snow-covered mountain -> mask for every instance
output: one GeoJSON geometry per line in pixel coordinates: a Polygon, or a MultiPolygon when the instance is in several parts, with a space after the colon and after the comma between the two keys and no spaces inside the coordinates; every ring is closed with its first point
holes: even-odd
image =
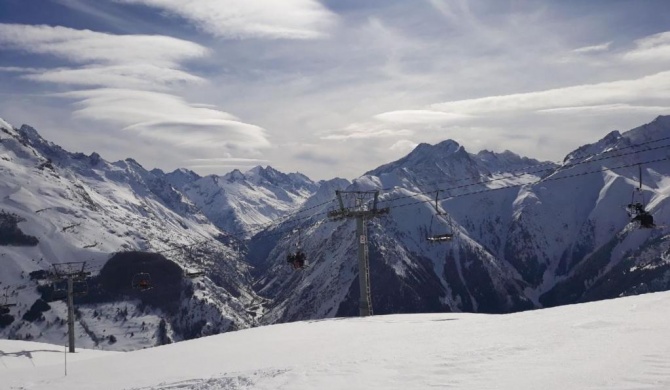
{"type": "Polygon", "coordinates": [[[36,271],[53,271],[52,264],[86,261],[93,278],[88,281],[89,295],[78,299],[77,345],[90,347],[103,344],[109,349],[134,349],[166,342],[252,326],[257,322],[250,307],[257,306],[260,299],[253,291],[247,265],[235,249],[216,240],[222,233],[191,201],[173,187],[164,175],[146,170],[132,159],[110,163],[97,154],[70,153],[42,138],[33,128],[24,125],[17,130],[2,120],[0,124],[0,232],[5,239],[0,248],[0,303],[17,303],[10,313],[0,318],[0,337],[31,338],[57,343],[64,341],[66,309],[62,301],[46,303],[49,297],[49,286],[28,275],[36,271]],[[133,275],[150,271],[156,288],[142,294],[130,288],[133,275]],[[184,272],[205,271],[205,276],[190,280],[184,272]],[[161,252],[152,257],[147,252],[161,252]]]}
{"type": "MultiPolygon", "coordinates": [[[[369,222],[372,299],[375,313],[451,311],[507,312],[670,288],[667,233],[670,174],[670,141],[670,117],[659,117],[652,123],[624,133],[612,132],[598,142],[584,146],[569,154],[561,165],[522,158],[510,152],[499,154],[486,151],[471,155],[457,142],[449,140],[435,145],[421,144],[406,157],[373,170],[356,180],[348,189],[381,191],[380,207],[390,207],[390,215],[369,222]],[[625,209],[639,180],[637,163],[642,163],[643,189],[648,209],[656,220],[658,229],[640,229],[630,222],[625,209]],[[428,243],[425,236],[447,232],[455,233],[453,241],[446,244],[428,243]],[[439,209],[447,211],[447,216],[438,216],[433,200],[438,190],[439,209]]],[[[291,274],[283,260],[290,249],[290,240],[280,239],[268,253],[266,272],[259,277],[259,294],[276,297],[264,319],[266,323],[356,314],[359,306],[354,221],[329,222],[323,214],[328,206],[323,206],[312,219],[275,227],[275,236],[288,237],[291,226],[302,225],[303,247],[312,261],[311,267],[302,273],[291,274]]],[[[267,233],[259,237],[264,248],[269,248],[267,233]]]]}
{"type": "Polygon", "coordinates": [[[357,245],[354,220],[329,221],[327,212],[337,207],[336,190],[380,190],[379,207],[389,207],[389,214],[368,221],[373,312],[377,314],[462,311],[501,313],[669,289],[667,224],[670,219],[667,203],[670,180],[670,117],[659,117],[652,123],[624,133],[613,132],[568,154],[562,163],[543,162],[515,155],[511,151],[470,153],[453,139],[435,145],[421,144],[404,158],[381,166],[352,181],[337,179],[314,182],[300,173],[284,174],[268,166],[204,177],[183,168],[169,173],[156,169],[148,171],[131,159],[110,163],[97,154],[70,153],[43,139],[29,125],[16,129],[0,121],[0,260],[7,259],[0,271],[0,287],[9,286],[9,299],[18,301],[11,322],[0,316],[0,336],[63,342],[65,305],[55,301],[47,311],[38,298],[45,291],[28,274],[67,261],[87,261],[94,272],[88,297],[79,299],[78,343],[85,346],[102,345],[110,349],[132,349],[263,324],[358,314],[357,245]],[[642,230],[630,221],[625,209],[638,182],[641,163],[645,203],[659,228],[642,230]],[[132,275],[149,270],[163,288],[141,295],[129,287],[132,275]],[[286,263],[286,255],[300,248],[308,255],[308,268],[295,273],[286,263]],[[429,243],[426,236],[449,232],[455,235],[450,243],[429,243]],[[187,279],[184,271],[206,271],[203,277],[187,279]],[[110,332],[117,341],[109,345],[110,332]]]}
{"type": "Polygon", "coordinates": [[[297,210],[320,186],[300,173],[284,174],[269,166],[265,167],[258,166],[243,173],[237,169],[223,176],[212,175],[204,177],[183,169],[166,174],[165,179],[186,195],[211,222],[221,229],[242,236],[248,236],[263,229],[267,224],[297,210]]]}

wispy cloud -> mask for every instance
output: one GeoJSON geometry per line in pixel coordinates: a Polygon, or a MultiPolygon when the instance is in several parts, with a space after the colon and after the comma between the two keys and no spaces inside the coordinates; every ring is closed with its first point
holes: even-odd
{"type": "Polygon", "coordinates": [[[355,123],[350,125],[343,129],[324,136],[321,138],[325,140],[339,140],[364,139],[386,138],[405,137],[413,134],[413,131],[401,128],[395,128],[392,126],[386,126],[377,122],[366,122],[362,123],[355,123]]]}
{"type": "Polygon", "coordinates": [[[202,57],[208,54],[208,49],[198,44],[188,41],[171,37],[154,35],[117,35],[86,30],[80,30],[58,26],[7,24],[0,24],[0,46],[32,53],[53,55],[77,63],[129,64],[148,63],[158,66],[173,67],[185,59],[202,57]]]}
{"type": "Polygon", "coordinates": [[[625,54],[623,59],[634,61],[670,61],[670,31],[645,37],[636,41],[636,48],[625,54]]]}
{"type": "Polygon", "coordinates": [[[405,124],[422,123],[432,123],[443,124],[460,122],[472,118],[470,115],[457,113],[451,113],[426,110],[398,110],[375,115],[373,118],[386,122],[405,124]]]}
{"type": "Polygon", "coordinates": [[[609,50],[610,47],[612,43],[611,41],[597,45],[583,47],[573,50],[574,53],[585,54],[583,53],[588,53],[603,52],[609,50]]]}
{"type": "Polygon", "coordinates": [[[0,47],[37,54],[51,55],[81,65],[74,67],[51,69],[23,69],[9,66],[5,71],[22,72],[28,74],[21,76],[29,80],[62,84],[122,88],[165,89],[175,84],[192,83],[204,83],[203,79],[182,69],[179,62],[205,56],[210,51],[199,44],[171,37],[148,35],[117,35],[86,30],[78,30],[59,26],[0,24],[0,47]]]}
{"type": "Polygon", "coordinates": [[[2,67],[0,67],[0,72],[17,73],[34,73],[43,72],[46,70],[42,68],[25,67],[5,66],[2,67]]]}
{"type": "Polygon", "coordinates": [[[269,160],[263,159],[241,158],[227,157],[217,158],[203,158],[191,159],[187,162],[196,163],[234,163],[251,164],[255,164],[260,163],[269,162],[269,160]]]}
{"type": "Polygon", "coordinates": [[[99,66],[84,67],[75,69],[69,68],[46,70],[26,75],[23,77],[30,80],[61,84],[123,88],[164,90],[176,85],[188,83],[201,84],[207,81],[202,78],[178,69],[174,69],[147,64],[125,64],[121,65],[99,66]]]}
{"type": "Polygon", "coordinates": [[[657,106],[651,105],[647,106],[627,104],[604,104],[600,105],[569,107],[546,109],[537,111],[543,113],[568,114],[598,114],[620,112],[626,112],[630,113],[635,112],[644,112],[652,114],[657,113],[670,113],[670,105],[666,106],[657,106]]]}
{"type": "Polygon", "coordinates": [[[181,0],[115,0],[120,3],[138,4],[161,9],[188,20],[200,29],[216,37],[231,38],[312,39],[323,37],[336,19],[335,15],[316,0],[225,0],[194,0],[186,2],[181,0]]]}
{"type": "Polygon", "coordinates": [[[255,166],[269,163],[270,161],[266,159],[240,158],[229,157],[227,158],[207,158],[191,159],[184,162],[186,167],[196,169],[211,171],[221,171],[217,168],[246,167],[255,166]]]}
{"type": "Polygon", "coordinates": [[[222,111],[190,104],[180,97],[158,92],[105,88],[61,93],[56,96],[77,100],[74,115],[81,118],[117,124],[123,126],[123,130],[130,131],[142,137],[169,143],[177,147],[190,148],[226,148],[219,152],[238,152],[265,148],[270,146],[264,129],[241,121],[233,115],[222,111]]]}
{"type": "MultiPolygon", "coordinates": [[[[210,51],[199,44],[171,37],[146,35],[118,35],[61,27],[0,24],[0,46],[39,54],[52,55],[81,65],[65,68],[23,70],[23,78],[35,81],[98,88],[59,93],[50,95],[75,100],[74,117],[119,126],[130,135],[188,150],[219,149],[219,152],[232,152],[253,151],[270,146],[264,129],[244,122],[235,116],[209,105],[193,104],[170,92],[177,86],[185,84],[206,84],[206,80],[181,68],[180,62],[203,57],[210,51]]],[[[20,71],[12,68],[5,71],[20,71]]]]}
{"type": "Polygon", "coordinates": [[[408,153],[414,149],[418,144],[415,142],[410,140],[404,139],[400,140],[399,140],[392,145],[391,145],[389,149],[393,151],[401,154],[405,154],[408,153]]]}
{"type": "Polygon", "coordinates": [[[535,111],[555,108],[636,102],[642,100],[657,98],[670,99],[670,71],[666,71],[636,79],[592,84],[587,84],[536,92],[514,94],[447,102],[431,105],[432,110],[449,113],[467,115],[478,115],[524,111],[535,111]]]}

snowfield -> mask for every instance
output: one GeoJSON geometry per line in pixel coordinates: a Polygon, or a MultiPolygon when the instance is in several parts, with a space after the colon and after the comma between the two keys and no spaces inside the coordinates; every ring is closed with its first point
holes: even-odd
{"type": "Polygon", "coordinates": [[[68,377],[64,376],[62,347],[22,341],[0,340],[0,388],[7,389],[380,389],[426,389],[430,388],[485,389],[670,389],[670,338],[668,334],[670,315],[670,291],[590,303],[503,315],[453,313],[379,316],[364,318],[342,318],[274,325],[232,332],[164,346],[124,353],[81,350],[68,359],[68,377]]]}

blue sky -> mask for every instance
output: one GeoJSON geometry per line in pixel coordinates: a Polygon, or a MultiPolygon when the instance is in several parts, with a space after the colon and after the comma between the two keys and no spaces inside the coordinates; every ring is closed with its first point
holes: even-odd
{"type": "Polygon", "coordinates": [[[0,0],[0,116],[16,126],[25,123],[34,126],[48,139],[72,151],[97,152],[110,161],[132,157],[150,169],[190,168],[201,174],[224,173],[236,168],[246,169],[262,163],[284,171],[300,171],[313,178],[355,177],[381,164],[400,158],[421,142],[433,143],[452,138],[471,151],[508,149],[533,158],[559,160],[576,146],[595,141],[613,129],[626,130],[670,112],[670,2],[663,0],[575,0],[553,1],[527,0],[253,0],[0,0]]]}

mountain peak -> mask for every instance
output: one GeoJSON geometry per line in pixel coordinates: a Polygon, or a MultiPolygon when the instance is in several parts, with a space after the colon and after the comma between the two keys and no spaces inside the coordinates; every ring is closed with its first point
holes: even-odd
{"type": "Polygon", "coordinates": [[[234,170],[230,172],[225,174],[222,178],[228,182],[232,182],[246,179],[246,176],[238,169],[234,169],[234,170]]]}
{"type": "Polygon", "coordinates": [[[307,187],[311,188],[315,186],[314,182],[306,176],[298,172],[287,174],[277,170],[270,166],[263,167],[259,165],[246,172],[244,175],[251,183],[256,184],[267,183],[287,188],[291,187],[300,188],[307,187]]]}
{"type": "Polygon", "coordinates": [[[499,153],[485,149],[472,156],[480,164],[486,168],[490,173],[512,171],[534,166],[543,163],[538,160],[526,157],[523,157],[509,150],[504,150],[503,152],[499,153]]]}
{"type": "Polygon", "coordinates": [[[456,141],[451,139],[450,139],[443,141],[435,145],[434,148],[442,152],[449,153],[454,153],[458,151],[463,147],[456,141]]]}
{"type": "Polygon", "coordinates": [[[44,140],[34,127],[24,124],[19,128],[20,135],[21,134],[28,139],[37,141],[44,142],[44,140]]]}
{"type": "MultiPolygon", "coordinates": [[[[164,176],[175,188],[182,189],[187,185],[201,178],[198,174],[188,169],[182,168],[178,168],[171,172],[164,175],[158,174],[158,176],[164,176]]],[[[155,169],[151,172],[162,172],[161,170],[155,169]]]]}
{"type": "Polygon", "coordinates": [[[414,156],[431,154],[436,153],[446,155],[458,153],[460,151],[465,150],[458,142],[451,139],[447,139],[449,140],[442,141],[434,145],[426,143],[421,143],[417,145],[407,157],[414,156]]]}
{"type": "Polygon", "coordinates": [[[279,175],[283,175],[283,173],[275,169],[269,165],[265,167],[261,166],[263,165],[258,165],[247,171],[248,174],[255,175],[259,175],[267,177],[273,177],[279,175]]]}

